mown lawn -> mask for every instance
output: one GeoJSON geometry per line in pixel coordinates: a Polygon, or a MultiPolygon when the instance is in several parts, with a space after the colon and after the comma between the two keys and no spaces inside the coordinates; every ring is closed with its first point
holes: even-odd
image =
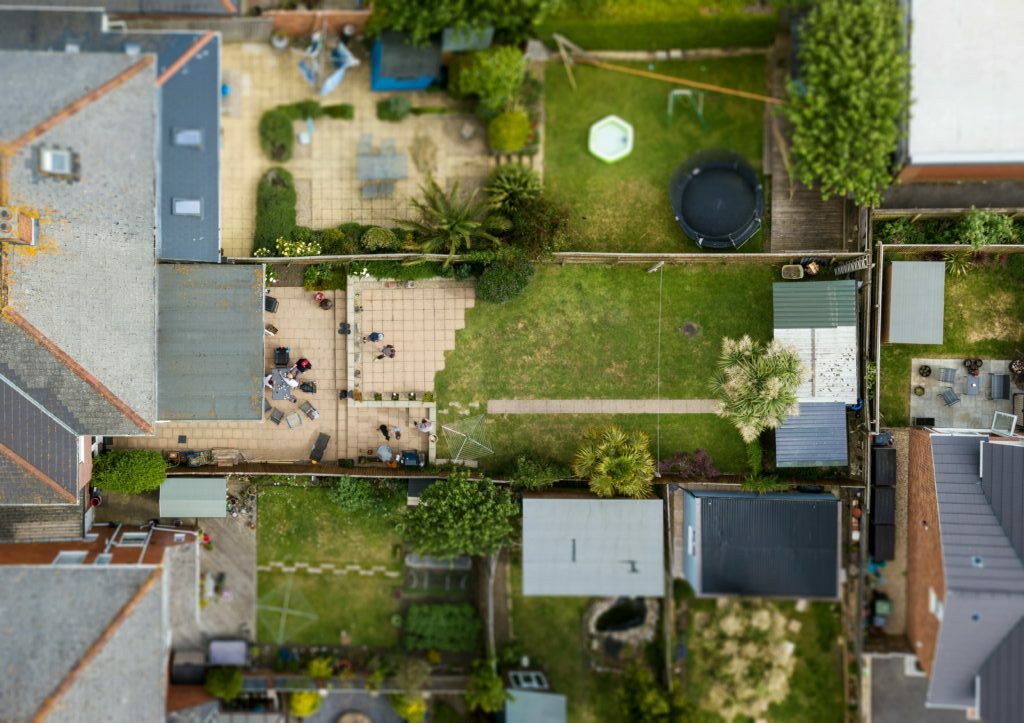
{"type": "MultiPolygon", "coordinates": [[[[391,617],[400,611],[393,593],[403,583],[400,577],[346,575],[266,572],[258,574],[257,638],[264,641],[276,642],[283,631],[283,642],[301,644],[338,644],[340,632],[347,631],[352,644],[385,647],[397,645],[399,632],[391,623],[391,617]],[[282,632],[280,611],[267,607],[295,609],[300,615],[288,616],[282,632]]],[[[402,571],[401,559],[395,555],[395,548],[401,541],[394,528],[395,520],[348,512],[330,499],[326,490],[319,488],[289,487],[265,487],[260,491],[257,537],[257,559],[260,566],[279,560],[286,563],[303,562],[313,565],[329,562],[340,568],[349,563],[367,567],[381,565],[398,572],[402,571]]],[[[404,504],[404,494],[395,494],[395,509],[404,504]]]]}
{"type": "MultiPolygon", "coordinates": [[[[457,333],[455,349],[447,355],[445,369],[435,378],[440,411],[457,401],[463,410],[476,402],[483,411],[490,399],[652,399],[658,396],[660,274],[664,274],[661,310],[661,397],[667,399],[703,399],[711,397],[710,380],[723,338],[748,335],[763,340],[772,338],[771,283],[777,276],[777,268],[769,265],[705,264],[665,267],[663,272],[648,274],[644,267],[576,266],[540,266],[523,295],[501,306],[481,302],[466,314],[466,328],[457,333]],[[692,338],[681,330],[690,321],[700,329],[692,338]]],[[[486,427],[496,454],[482,461],[489,471],[503,470],[517,454],[536,454],[567,462],[576,449],[578,438],[586,427],[609,422],[646,431],[656,445],[657,415],[488,415],[486,427]]],[[[723,471],[743,471],[744,457],[738,434],[727,422],[713,415],[661,415],[661,449],[663,456],[704,446],[723,471]]],[[[457,418],[457,407],[438,417],[443,423],[457,418]]]]}
{"type": "Polygon", "coordinates": [[[564,12],[545,21],[539,29],[540,37],[552,45],[551,33],[559,33],[586,49],[634,49],[647,50],[704,47],[766,47],[773,42],[776,25],[776,12],[766,5],[763,10],[749,10],[756,4],[746,0],[577,0],[564,12]]]}
{"type": "MultiPolygon", "coordinates": [[[[668,195],[668,181],[675,168],[695,151],[710,148],[726,148],[739,152],[756,170],[761,166],[763,103],[706,92],[704,100],[705,130],[685,101],[676,103],[671,125],[667,116],[668,95],[675,85],[588,66],[574,66],[578,89],[573,92],[561,63],[550,62],[545,69],[545,182],[551,190],[569,204],[574,213],[574,239],[570,246],[574,250],[640,252],[698,252],[700,247],[685,237],[674,218],[668,195]],[[619,115],[634,126],[634,147],[630,157],[609,165],[590,155],[587,146],[588,131],[592,123],[609,114],[619,115]]],[[[653,63],[649,68],[658,72],[755,92],[765,92],[765,59],[762,55],[739,58],[702,61],[673,61],[653,63]]],[[[767,226],[763,224],[761,230],[742,247],[741,251],[761,251],[767,226]]]]}
{"type": "MultiPolygon", "coordinates": [[[[1024,347],[1024,256],[1011,255],[1007,262],[996,260],[976,266],[965,278],[946,275],[943,344],[937,345],[883,344],[881,352],[880,413],[882,424],[890,426],[904,426],[909,424],[912,358],[949,358],[959,360],[969,357],[1011,359],[1024,347]]],[[[920,257],[906,257],[893,260],[913,260],[920,257]]]]}
{"type": "MultiPolygon", "coordinates": [[[[792,602],[778,602],[778,606],[787,617],[799,620],[801,624],[799,632],[786,637],[795,644],[796,664],[789,682],[790,689],[787,698],[768,709],[767,720],[791,723],[836,723],[844,719],[843,683],[839,641],[841,630],[839,605],[814,601],[806,613],[797,613],[792,602]]],[[[715,681],[716,671],[709,669],[691,656],[687,669],[687,693],[692,700],[699,701],[715,681]]],[[[714,609],[714,599],[691,599],[688,603],[688,625],[692,626],[694,613],[714,609]]],[[[701,721],[724,720],[712,712],[702,711],[701,721]]]]}
{"type": "Polygon", "coordinates": [[[583,630],[583,616],[591,599],[579,597],[526,597],[522,595],[522,573],[520,564],[516,563],[511,568],[513,632],[531,660],[544,667],[553,689],[568,697],[568,720],[572,723],[603,723],[620,720],[615,700],[616,678],[595,673],[587,668],[583,630]]]}

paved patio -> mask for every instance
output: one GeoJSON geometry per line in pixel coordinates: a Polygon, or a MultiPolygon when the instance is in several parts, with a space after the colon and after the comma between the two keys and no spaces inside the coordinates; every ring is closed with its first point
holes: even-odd
{"type": "Polygon", "coordinates": [[[910,413],[912,418],[933,418],[937,427],[980,429],[990,428],[995,411],[1012,413],[1012,394],[1021,390],[1010,384],[1010,400],[993,400],[989,398],[991,391],[991,373],[1008,373],[1009,360],[994,360],[984,359],[979,378],[981,385],[980,394],[969,396],[964,392],[968,375],[961,358],[916,358],[912,360],[910,399],[910,413]],[[938,395],[951,386],[960,398],[960,404],[948,407],[938,395]],[[939,371],[943,367],[957,370],[955,380],[952,385],[939,381],[939,371]],[[931,366],[932,372],[928,378],[921,377],[917,370],[923,365],[931,366]],[[913,388],[919,385],[923,386],[926,392],[920,397],[913,394],[913,388]]]}
{"type": "MultiPolygon", "coordinates": [[[[356,107],[354,120],[317,119],[311,144],[303,146],[296,142],[293,159],[283,164],[294,175],[298,196],[298,223],[318,229],[347,222],[392,225],[395,218],[407,215],[410,197],[417,196],[429,169],[442,186],[458,178],[463,189],[478,187],[488,175],[492,161],[486,149],[485,131],[472,115],[458,113],[411,116],[398,123],[379,121],[376,117],[376,103],[389,95],[370,91],[370,59],[361,56],[362,65],[349,69],[340,88],[321,99],[300,76],[297,65],[302,56],[298,51],[276,52],[268,44],[226,44],[222,51],[222,68],[237,97],[228,105],[237,112],[224,115],[221,160],[222,186],[222,248],[228,257],[249,256],[254,228],[256,187],[259,177],[274,164],[260,149],[258,127],[263,112],[277,105],[315,98],[325,104],[348,103],[356,107]],[[384,139],[393,139],[399,152],[409,155],[408,178],[397,182],[392,199],[362,199],[360,182],[356,178],[356,147],[361,134],[372,134],[375,147],[384,139]],[[464,126],[473,130],[473,136],[466,140],[461,132],[464,126]]],[[[402,93],[416,106],[453,106],[455,102],[443,93],[402,93]]]]}

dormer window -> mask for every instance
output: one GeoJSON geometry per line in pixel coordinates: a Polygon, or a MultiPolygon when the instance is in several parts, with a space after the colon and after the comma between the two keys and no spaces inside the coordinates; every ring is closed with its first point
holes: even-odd
{"type": "Polygon", "coordinates": [[[202,149],[203,141],[202,133],[201,129],[181,128],[175,128],[172,132],[172,141],[175,146],[199,149],[202,149]]]}
{"type": "Polygon", "coordinates": [[[40,172],[47,175],[65,178],[72,178],[75,174],[75,160],[74,155],[70,150],[53,148],[44,148],[40,150],[39,161],[39,168],[40,172]]]}
{"type": "Polygon", "coordinates": [[[172,214],[179,216],[187,216],[202,217],[202,203],[201,199],[178,198],[174,198],[172,202],[172,214]]]}

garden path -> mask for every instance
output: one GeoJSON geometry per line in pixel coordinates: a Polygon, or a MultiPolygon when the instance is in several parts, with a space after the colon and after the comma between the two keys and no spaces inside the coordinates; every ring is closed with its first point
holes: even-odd
{"type": "Polygon", "coordinates": [[[487,411],[491,414],[712,414],[717,412],[720,405],[718,401],[713,399],[662,400],[640,399],[608,400],[596,399],[528,400],[488,400],[487,411]]]}
{"type": "Polygon", "coordinates": [[[302,562],[294,562],[289,564],[279,561],[273,561],[266,565],[258,565],[256,570],[266,572],[275,571],[285,573],[293,573],[303,571],[312,574],[324,574],[345,575],[349,573],[355,573],[361,576],[372,576],[380,574],[385,577],[396,578],[401,576],[400,571],[388,570],[385,566],[377,565],[367,567],[356,564],[335,565],[334,563],[317,563],[313,564],[302,562]]]}

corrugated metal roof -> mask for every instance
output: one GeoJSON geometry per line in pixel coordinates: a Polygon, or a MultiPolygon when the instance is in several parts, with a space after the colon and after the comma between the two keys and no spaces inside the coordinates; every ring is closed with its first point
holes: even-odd
{"type": "Polygon", "coordinates": [[[159,420],[258,420],[262,419],[264,357],[263,302],[264,284],[262,267],[254,265],[160,265],[159,273],[158,374],[159,420]]]}
{"type": "Polygon", "coordinates": [[[932,435],[931,444],[938,502],[944,573],[946,585],[943,617],[934,659],[928,697],[930,704],[970,707],[974,705],[975,679],[984,664],[1024,614],[1024,567],[993,510],[982,487],[980,464],[985,437],[932,435]]]}
{"type": "Polygon", "coordinates": [[[159,512],[161,518],[217,518],[226,516],[226,478],[194,478],[176,477],[167,479],[160,487],[159,512]]]}
{"type": "Polygon", "coordinates": [[[380,36],[381,50],[380,75],[387,78],[408,79],[436,76],[441,69],[441,47],[437,42],[431,42],[421,47],[413,45],[406,33],[392,32],[383,32],[380,36]]]}
{"type": "Polygon", "coordinates": [[[839,500],[829,494],[774,494],[762,495],[708,491],[689,491],[698,501],[697,530],[700,577],[694,588],[703,596],[733,595],[822,598],[838,598],[839,568],[839,500]]]}
{"type": "Polygon", "coordinates": [[[567,716],[567,699],[565,695],[548,692],[511,689],[507,691],[513,698],[505,702],[505,723],[565,723],[567,716]]]}
{"type": "Polygon", "coordinates": [[[845,403],[816,403],[803,402],[799,404],[799,414],[788,418],[775,432],[776,444],[776,467],[811,467],[844,466],[848,465],[848,446],[845,403]]]}
{"type": "Polygon", "coordinates": [[[830,281],[778,282],[773,284],[774,329],[832,328],[857,325],[856,282],[851,279],[830,281]]]}
{"type": "Polygon", "coordinates": [[[916,262],[892,262],[889,271],[888,300],[888,333],[886,341],[890,343],[926,344],[939,344],[943,343],[945,263],[941,262],[916,262]]]}
{"type": "Polygon", "coordinates": [[[1016,723],[1024,710],[1024,685],[1020,685],[1024,677],[1024,619],[1022,619],[1006,637],[982,666],[980,674],[981,682],[980,709],[981,719],[989,723],[1016,723]]]}
{"type": "Polygon", "coordinates": [[[661,500],[621,500],[526,498],[523,502],[523,595],[617,596],[662,596],[664,592],[663,504],[661,500]]]}

